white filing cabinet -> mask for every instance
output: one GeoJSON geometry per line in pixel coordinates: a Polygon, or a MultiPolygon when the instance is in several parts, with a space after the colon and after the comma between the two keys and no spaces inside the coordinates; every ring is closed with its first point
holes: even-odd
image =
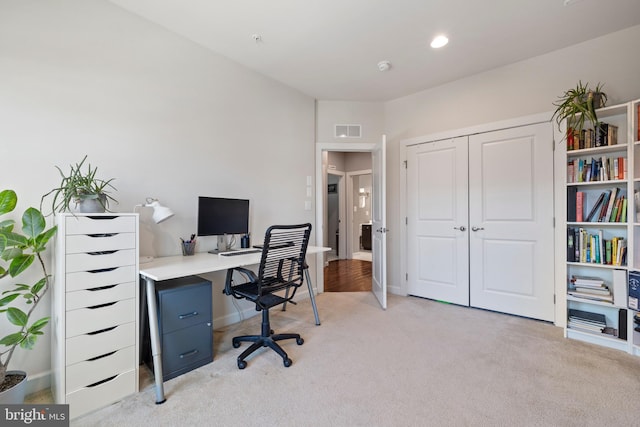
{"type": "Polygon", "coordinates": [[[52,319],[52,366],[53,372],[52,391],[56,403],[69,403],[70,417],[74,418],[117,401],[138,391],[139,315],[138,214],[102,214],[57,214],[56,219],[58,230],[54,252],[54,275],[52,319]]]}

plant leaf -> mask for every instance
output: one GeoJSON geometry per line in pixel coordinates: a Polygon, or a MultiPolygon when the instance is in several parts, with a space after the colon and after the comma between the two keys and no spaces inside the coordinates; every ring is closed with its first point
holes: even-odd
{"type": "Polygon", "coordinates": [[[30,350],[33,349],[37,339],[37,336],[32,334],[28,334],[22,342],[20,342],[20,347],[24,349],[30,350]]]}
{"type": "Polygon", "coordinates": [[[45,228],[46,224],[45,220],[41,212],[34,208],[30,206],[24,213],[22,217],[22,229],[25,234],[32,239],[39,235],[45,228]]]}
{"type": "Polygon", "coordinates": [[[7,295],[7,296],[0,299],[0,307],[4,306],[16,299],[20,294],[18,293],[14,293],[16,294],[7,295]]]}
{"type": "Polygon", "coordinates": [[[36,256],[32,255],[28,255],[24,254],[14,258],[11,263],[9,268],[9,272],[12,277],[15,277],[21,273],[29,267],[33,262],[36,256]]]}
{"type": "Polygon", "coordinates": [[[50,319],[49,317],[45,317],[33,323],[33,325],[29,328],[29,332],[32,333],[39,331],[47,325],[50,319]]]}
{"type": "Polygon", "coordinates": [[[34,295],[38,295],[38,294],[46,284],[47,283],[47,279],[45,278],[43,278],[41,279],[31,287],[30,292],[34,295]]]}
{"type": "Polygon", "coordinates": [[[7,317],[9,321],[13,324],[17,326],[23,327],[27,324],[28,317],[26,313],[19,309],[14,307],[7,308],[7,317]]]}
{"type": "Polygon", "coordinates": [[[0,214],[5,214],[10,212],[14,210],[17,203],[17,196],[14,190],[3,190],[0,194],[0,214]]]}
{"type": "Polygon", "coordinates": [[[23,338],[23,334],[20,332],[16,333],[14,333],[6,336],[0,340],[0,345],[11,346],[13,346],[19,343],[23,338]]]}

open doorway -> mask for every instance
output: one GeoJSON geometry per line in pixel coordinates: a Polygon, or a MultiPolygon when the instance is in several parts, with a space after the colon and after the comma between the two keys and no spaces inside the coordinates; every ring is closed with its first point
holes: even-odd
{"type": "Polygon", "coordinates": [[[324,214],[327,230],[324,246],[333,248],[327,255],[324,271],[324,292],[352,292],[372,290],[372,270],[371,211],[372,187],[371,168],[372,156],[370,152],[351,152],[329,151],[326,156],[326,201],[324,214]]]}
{"type": "MultiPolygon", "coordinates": [[[[327,242],[328,234],[326,213],[327,195],[327,174],[329,167],[327,160],[329,152],[359,152],[371,154],[372,188],[371,198],[372,210],[372,260],[371,264],[372,274],[372,292],[379,302],[382,309],[387,309],[386,250],[387,239],[386,216],[386,137],[384,134],[378,143],[316,143],[316,244],[327,242]]],[[[316,257],[316,272],[318,293],[324,292],[324,269],[326,262],[326,256],[316,257]]]]}

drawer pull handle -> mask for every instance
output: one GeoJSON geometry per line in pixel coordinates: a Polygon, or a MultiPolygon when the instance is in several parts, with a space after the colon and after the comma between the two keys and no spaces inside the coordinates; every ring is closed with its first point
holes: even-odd
{"type": "Polygon", "coordinates": [[[98,356],[88,359],[86,360],[89,361],[93,361],[98,360],[102,358],[110,356],[116,353],[117,351],[117,350],[115,351],[98,356]]]}
{"type": "Polygon", "coordinates": [[[116,301],[108,303],[87,307],[85,308],[89,309],[94,310],[92,309],[97,309],[113,305],[117,303],[119,301],[116,301]]]}
{"type": "Polygon", "coordinates": [[[112,267],[108,268],[92,270],[88,270],[87,273],[93,273],[91,274],[97,273],[101,273],[113,271],[117,269],[119,267],[112,267]]]}
{"type": "Polygon", "coordinates": [[[107,255],[112,254],[118,252],[117,250],[111,250],[109,251],[103,251],[91,252],[87,252],[88,255],[107,255]]]}
{"type": "Polygon", "coordinates": [[[87,333],[87,335],[96,335],[102,333],[108,332],[117,328],[119,326],[115,326],[111,327],[100,330],[87,333]]]}
{"type": "Polygon", "coordinates": [[[87,234],[88,237],[97,238],[112,237],[117,235],[119,233],[102,233],[100,234],[87,234]]]}
{"type": "Polygon", "coordinates": [[[91,292],[96,291],[100,291],[113,288],[119,285],[115,284],[113,285],[107,285],[105,286],[88,289],[86,290],[91,292]]]}
{"type": "Polygon", "coordinates": [[[196,349],[193,350],[179,355],[179,356],[182,360],[182,358],[190,357],[195,355],[200,352],[196,349]]]}
{"type": "Polygon", "coordinates": [[[195,316],[197,316],[199,313],[196,311],[193,312],[184,314],[182,314],[178,316],[180,320],[188,318],[195,316]]]}
{"type": "Polygon", "coordinates": [[[109,220],[117,218],[117,216],[90,216],[90,215],[86,217],[95,220],[109,220]]]}
{"type": "Polygon", "coordinates": [[[116,375],[113,376],[86,386],[87,388],[91,388],[99,385],[110,381],[116,378],[118,376],[116,375]]]}

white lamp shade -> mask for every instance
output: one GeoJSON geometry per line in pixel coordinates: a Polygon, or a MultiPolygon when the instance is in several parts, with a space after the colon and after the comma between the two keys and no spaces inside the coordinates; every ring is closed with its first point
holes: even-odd
{"type": "Polygon", "coordinates": [[[146,205],[146,206],[154,209],[152,217],[155,223],[160,223],[174,216],[174,213],[167,207],[160,205],[158,201],[156,200],[146,205]]]}

